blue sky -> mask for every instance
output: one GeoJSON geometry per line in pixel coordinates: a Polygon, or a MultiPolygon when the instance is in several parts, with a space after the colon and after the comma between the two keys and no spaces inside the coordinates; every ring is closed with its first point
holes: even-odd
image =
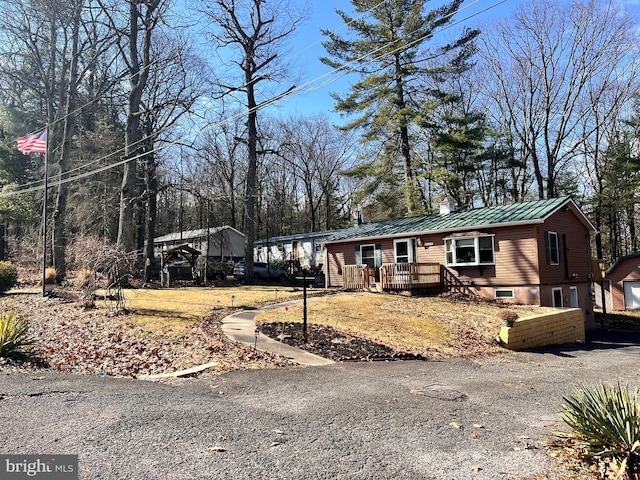
{"type": "MultiPolygon", "coordinates": [[[[290,53],[302,73],[301,90],[305,91],[311,89],[308,93],[301,93],[279,103],[278,110],[303,115],[326,113],[335,121],[339,123],[339,117],[333,113],[334,100],[330,96],[330,92],[335,91],[342,93],[348,91],[349,83],[348,77],[336,81],[336,75],[329,75],[331,69],[320,62],[319,57],[327,54],[321,44],[324,38],[319,30],[324,29],[340,32],[346,32],[341,19],[335,12],[337,8],[350,11],[352,6],[349,0],[311,0],[309,17],[298,32],[290,53]]],[[[477,27],[483,23],[507,16],[522,0],[506,0],[500,4],[501,0],[467,0],[463,5],[463,10],[456,18],[461,20],[467,17],[473,17],[463,22],[464,26],[477,27]],[[488,8],[486,12],[480,12],[488,8]]],[[[434,8],[445,2],[431,1],[428,6],[434,8]]]]}
{"type": "MultiPolygon", "coordinates": [[[[344,93],[348,91],[349,85],[348,77],[337,80],[335,75],[330,75],[330,68],[319,61],[319,57],[327,54],[321,44],[324,38],[320,32],[321,28],[339,32],[346,32],[340,17],[335,13],[336,7],[351,12],[351,4],[349,0],[308,0],[311,8],[308,20],[303,24],[294,41],[290,53],[302,73],[302,80],[298,86],[302,90],[314,90],[307,93],[300,93],[280,102],[277,107],[280,112],[288,112],[306,116],[314,114],[327,113],[335,123],[340,123],[340,117],[333,112],[334,101],[329,95],[333,91],[344,93]]],[[[468,17],[473,17],[461,23],[465,26],[481,28],[483,24],[507,17],[518,5],[528,0],[466,0],[456,20],[462,20],[468,17]]],[[[640,8],[640,0],[612,0],[622,3],[637,15],[640,8]]],[[[441,0],[433,0],[427,5],[430,9],[445,3],[441,0]]]]}

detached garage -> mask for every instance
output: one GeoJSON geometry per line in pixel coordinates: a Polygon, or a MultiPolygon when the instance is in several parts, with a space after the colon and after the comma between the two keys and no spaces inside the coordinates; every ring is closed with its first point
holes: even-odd
{"type": "MultiPolygon", "coordinates": [[[[605,271],[605,295],[607,303],[607,307],[617,310],[640,309],[640,253],[633,254],[621,257],[610,267],[605,271]]],[[[597,293],[595,298],[598,299],[597,293]]]]}

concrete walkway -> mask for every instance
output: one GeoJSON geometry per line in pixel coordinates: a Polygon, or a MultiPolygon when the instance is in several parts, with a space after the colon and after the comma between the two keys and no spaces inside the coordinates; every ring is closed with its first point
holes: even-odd
{"type": "Polygon", "coordinates": [[[292,305],[302,302],[298,300],[270,306],[256,310],[246,310],[235,313],[227,317],[222,320],[222,329],[226,336],[233,340],[244,343],[261,350],[285,357],[301,365],[314,366],[333,364],[333,361],[291,346],[284,344],[259,333],[256,342],[256,328],[255,317],[261,312],[279,308],[283,308],[288,305],[292,305]]]}

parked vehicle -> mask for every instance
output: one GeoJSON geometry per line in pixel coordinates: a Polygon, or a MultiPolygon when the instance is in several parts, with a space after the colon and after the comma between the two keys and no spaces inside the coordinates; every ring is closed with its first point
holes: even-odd
{"type": "MultiPolygon", "coordinates": [[[[257,281],[272,281],[277,280],[278,282],[285,283],[289,281],[289,278],[286,272],[272,265],[270,265],[265,262],[254,262],[254,279],[257,281]]],[[[245,276],[245,270],[246,266],[244,260],[236,264],[233,271],[233,276],[239,280],[243,280],[245,276]]]]}

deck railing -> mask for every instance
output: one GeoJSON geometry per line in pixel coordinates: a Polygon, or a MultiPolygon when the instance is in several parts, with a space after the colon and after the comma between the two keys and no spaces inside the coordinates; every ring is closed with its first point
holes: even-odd
{"type": "Polygon", "coordinates": [[[392,263],[388,264],[383,264],[380,271],[380,275],[383,289],[390,290],[408,290],[426,288],[430,288],[441,285],[441,268],[439,263],[392,263]]]}
{"type": "Polygon", "coordinates": [[[368,289],[375,281],[375,268],[370,266],[360,264],[358,265],[345,265],[343,268],[343,288],[349,290],[357,290],[368,289]]]}

